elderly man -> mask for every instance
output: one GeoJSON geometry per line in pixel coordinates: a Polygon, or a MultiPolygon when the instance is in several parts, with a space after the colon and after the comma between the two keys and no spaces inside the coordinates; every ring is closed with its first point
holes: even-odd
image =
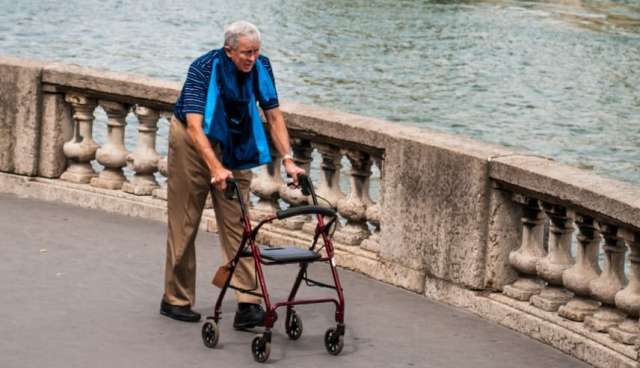
{"type": "MultiPolygon", "coordinates": [[[[240,220],[240,210],[238,202],[225,199],[223,194],[227,178],[233,177],[238,183],[242,196],[248,200],[251,175],[250,168],[271,162],[271,155],[257,107],[258,103],[267,119],[270,135],[277,150],[283,158],[282,162],[287,173],[297,182],[297,176],[305,171],[295,165],[290,154],[289,137],[279,105],[272,69],[268,58],[260,55],[260,33],[254,25],[240,20],[226,27],[224,33],[224,47],[210,51],[195,60],[191,65],[180,96],[175,104],[174,117],[171,122],[168,163],[170,175],[168,181],[168,233],[164,293],[161,304],[160,313],[176,320],[195,322],[200,321],[201,315],[191,309],[195,300],[196,261],[194,244],[203,208],[211,184],[215,187],[212,197],[222,251],[226,263],[233,257],[240,243],[243,229],[240,220]]],[[[233,325],[236,329],[250,328],[262,324],[264,316],[260,297],[236,291],[238,306],[233,325]]],[[[243,258],[236,269],[233,285],[246,290],[256,288],[255,267],[251,258],[243,258]]]]}

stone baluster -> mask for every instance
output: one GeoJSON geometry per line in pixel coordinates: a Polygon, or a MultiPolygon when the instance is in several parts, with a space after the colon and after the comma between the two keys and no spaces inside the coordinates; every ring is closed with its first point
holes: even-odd
{"type": "Polygon", "coordinates": [[[362,199],[367,209],[376,203],[371,199],[370,192],[370,181],[372,173],[371,168],[375,160],[371,156],[367,155],[365,156],[369,156],[368,173],[364,179],[362,185],[362,199]]]}
{"type": "Polygon", "coordinates": [[[342,156],[340,152],[340,149],[334,146],[319,143],[313,145],[316,147],[322,158],[321,168],[322,172],[321,179],[315,193],[327,200],[329,204],[320,198],[319,205],[326,206],[336,207],[339,200],[343,199],[345,196],[341,191],[339,186],[340,180],[341,160],[342,156]]]}
{"type": "Polygon", "coordinates": [[[344,151],[351,164],[350,177],[350,191],[347,197],[338,201],[338,213],[347,220],[347,223],[336,232],[336,240],[345,245],[359,245],[366,238],[370,235],[366,220],[366,214],[367,206],[370,202],[368,190],[372,161],[369,154],[359,151],[349,149],[344,151]]]}
{"type": "Polygon", "coordinates": [[[560,306],[567,303],[573,296],[571,292],[563,288],[563,273],[573,265],[573,260],[570,251],[573,229],[574,231],[573,222],[567,215],[566,207],[544,203],[542,207],[550,220],[548,250],[547,255],[539,261],[536,267],[537,273],[540,278],[547,282],[547,286],[542,290],[540,294],[532,296],[531,303],[537,307],[547,311],[557,311],[560,306]]]}
{"type": "MultiPolygon", "coordinates": [[[[169,174],[168,169],[168,158],[170,153],[167,151],[167,155],[162,157],[158,162],[158,171],[165,179],[160,186],[160,188],[154,189],[152,191],[152,197],[160,199],[167,201],[167,190],[169,174]]],[[[164,111],[160,113],[160,123],[163,117],[168,125],[167,135],[170,135],[170,123],[173,116],[173,111],[164,111]]],[[[168,147],[168,142],[171,138],[167,136],[167,149],[168,147]]]]}
{"type": "Polygon", "coordinates": [[[615,301],[615,295],[624,287],[626,280],[624,273],[624,259],[626,248],[618,235],[618,230],[616,226],[605,224],[600,224],[600,231],[604,239],[604,264],[603,271],[597,279],[591,281],[589,285],[592,297],[599,301],[603,304],[596,313],[585,318],[585,326],[592,331],[607,332],[609,328],[621,323],[624,319],[624,313],[618,310],[614,309],[615,301]]]}
{"type": "MultiPolygon", "coordinates": [[[[313,142],[312,146],[316,148],[322,158],[322,162],[320,166],[322,173],[316,189],[316,194],[319,196],[318,201],[320,206],[331,207],[336,207],[339,200],[345,197],[341,191],[339,186],[340,180],[341,159],[342,155],[339,148],[331,145],[313,142]]],[[[310,234],[314,234],[316,227],[316,221],[314,216],[312,221],[305,223],[303,227],[304,231],[310,234]]]]}
{"type": "MultiPolygon", "coordinates": [[[[380,229],[381,209],[381,205],[382,199],[380,198],[378,202],[368,206],[365,214],[368,222],[374,226],[374,229],[371,235],[361,243],[361,248],[369,250],[375,252],[379,252],[380,248],[380,229]]],[[[382,162],[381,158],[373,158],[374,162],[380,170],[380,179],[379,184],[381,190],[382,187],[382,181],[383,177],[382,162]]],[[[382,193],[382,190],[379,191],[382,193]]]]}
{"type": "Polygon", "coordinates": [[[523,301],[527,301],[534,295],[538,294],[543,289],[543,282],[537,278],[536,264],[545,256],[544,241],[544,228],[545,218],[536,199],[529,198],[516,194],[513,197],[513,201],[523,206],[523,214],[522,221],[523,227],[522,242],[520,248],[509,253],[509,263],[518,273],[518,279],[513,284],[505,286],[503,290],[504,294],[512,298],[523,301]]]}
{"type": "Polygon", "coordinates": [[[590,217],[579,214],[575,214],[575,222],[578,228],[579,233],[576,237],[578,244],[576,252],[576,263],[562,274],[563,283],[566,288],[574,293],[575,297],[565,305],[561,306],[559,310],[559,315],[570,320],[582,322],[586,316],[591,315],[596,312],[601,303],[590,298],[590,290],[589,286],[590,282],[598,277],[601,271],[598,264],[598,253],[601,237],[595,228],[594,219],[590,217]]]}
{"type": "Polygon", "coordinates": [[[259,199],[252,209],[252,218],[259,221],[271,216],[280,209],[278,202],[280,189],[284,184],[281,173],[281,158],[276,149],[271,149],[273,162],[260,168],[258,172],[253,178],[251,182],[251,190],[259,199]]]}
{"type": "MultiPolygon", "coordinates": [[[[312,159],[311,154],[313,150],[309,141],[297,138],[291,140],[294,162],[308,173],[310,168],[310,164],[312,159]]],[[[279,195],[283,200],[292,206],[297,206],[307,204],[309,203],[309,198],[301,193],[300,189],[290,187],[283,183],[279,190],[279,195]]],[[[302,216],[296,216],[276,223],[290,230],[299,230],[303,228],[304,223],[308,221],[308,217],[302,216]]]]}
{"type": "Polygon", "coordinates": [[[70,93],[65,96],[65,101],[72,106],[74,123],[74,134],[71,140],[67,142],[63,145],[63,152],[68,160],[68,166],[61,176],[61,179],[76,183],[89,183],[96,174],[92,167],[90,162],[95,158],[95,154],[99,146],[92,138],[92,133],[94,117],[94,111],[97,105],[96,101],[83,95],[74,93],[70,93]]]}
{"type": "Polygon", "coordinates": [[[96,160],[106,168],[99,173],[98,177],[91,180],[91,185],[95,187],[110,189],[120,189],[126,180],[124,175],[122,169],[126,164],[126,160],[129,153],[126,149],[124,143],[126,120],[126,116],[129,110],[127,105],[117,102],[104,100],[100,100],[99,104],[105,111],[108,117],[107,127],[108,131],[107,139],[107,143],[101,147],[96,152],[96,160]]]}
{"type": "MultiPolygon", "coordinates": [[[[152,193],[153,197],[158,199],[167,200],[167,181],[165,180],[159,188],[153,189],[152,193]]],[[[169,175],[168,170],[168,156],[163,156],[158,162],[158,170],[167,180],[169,175]]]]}
{"type": "Polygon", "coordinates": [[[134,110],[139,122],[138,131],[138,139],[134,152],[128,155],[127,162],[128,168],[134,171],[135,175],[130,181],[123,184],[123,191],[137,195],[151,195],[153,190],[159,187],[154,175],[157,169],[160,156],[155,148],[157,127],[159,116],[157,111],[147,107],[141,106],[137,106],[134,110]]]}
{"type": "Polygon", "coordinates": [[[629,259],[629,282],[626,287],[615,295],[615,304],[617,308],[625,312],[630,318],[628,318],[618,326],[609,328],[609,335],[615,340],[631,346],[636,342],[640,342],[640,324],[638,320],[640,313],[640,232],[628,233],[624,236],[630,252],[629,259]]]}

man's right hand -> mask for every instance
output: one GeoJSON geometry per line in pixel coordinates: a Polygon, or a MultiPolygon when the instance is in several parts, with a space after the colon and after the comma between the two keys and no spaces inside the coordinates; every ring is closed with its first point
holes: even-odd
{"type": "Polygon", "coordinates": [[[223,192],[226,188],[226,180],[233,177],[231,171],[223,167],[222,167],[212,172],[211,183],[217,190],[223,192]]]}

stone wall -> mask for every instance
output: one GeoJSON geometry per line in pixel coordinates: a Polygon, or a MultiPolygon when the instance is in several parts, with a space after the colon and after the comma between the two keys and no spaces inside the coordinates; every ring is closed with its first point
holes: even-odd
{"type": "MultiPolygon", "coordinates": [[[[331,198],[345,224],[336,234],[336,254],[339,264],[383,281],[468,310],[526,334],[599,367],[630,367],[636,364],[640,332],[636,311],[640,309],[640,268],[639,263],[640,189],[542,158],[447,134],[395,124],[386,121],[287,102],[281,104],[292,139],[295,160],[302,166],[320,166],[319,191],[331,198]],[[554,288],[576,290],[573,284],[553,281],[542,266],[549,264],[561,273],[580,262],[595,263],[594,248],[612,259],[628,248],[630,252],[625,269],[602,270],[601,275],[615,274],[619,283],[620,302],[603,303],[598,296],[582,295],[587,301],[625,312],[621,320],[601,331],[592,330],[556,311],[569,305],[569,299],[559,303],[540,300],[554,288]],[[380,168],[380,198],[370,198],[371,165],[380,168]],[[567,251],[572,237],[591,245],[589,257],[567,251]],[[350,189],[343,193],[337,184],[338,175],[347,175],[350,189]],[[590,229],[603,234],[609,243],[598,243],[597,235],[585,240],[590,229]],[[534,268],[522,269],[521,258],[534,268]],[[321,156],[322,162],[316,163],[312,151],[321,156]],[[536,305],[558,307],[551,311],[536,305]],[[564,257],[565,263],[555,260],[556,255],[564,257]],[[340,168],[348,160],[349,170],[340,168]]],[[[0,63],[0,172],[0,190],[46,200],[57,200],[129,215],[163,219],[166,194],[153,175],[157,173],[166,176],[166,160],[155,152],[155,136],[159,119],[168,118],[181,85],[124,74],[66,65],[1,58],[0,63]],[[137,147],[125,147],[121,135],[127,127],[124,116],[133,113],[139,122],[137,147]],[[101,105],[110,119],[106,125],[94,126],[93,110],[101,105]],[[100,148],[91,138],[94,129],[107,129],[109,141],[100,148]],[[125,164],[133,169],[134,177],[122,175],[125,164]],[[98,162],[106,168],[95,173],[92,163],[98,162]]],[[[251,210],[256,219],[283,204],[296,205],[305,199],[285,187],[277,165],[261,169],[251,186],[260,199],[251,210]]],[[[293,243],[303,246],[312,237],[302,224],[284,223],[265,227],[261,241],[274,244],[293,243]]],[[[203,226],[216,229],[215,221],[207,209],[203,226]]]]}

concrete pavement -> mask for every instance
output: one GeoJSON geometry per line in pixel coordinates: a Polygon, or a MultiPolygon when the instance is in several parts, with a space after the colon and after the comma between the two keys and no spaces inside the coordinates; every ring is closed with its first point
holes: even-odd
{"type": "MultiPolygon", "coordinates": [[[[253,333],[234,331],[231,326],[235,304],[232,297],[228,296],[223,308],[220,343],[216,349],[205,348],[200,339],[200,324],[190,324],[173,321],[158,314],[163,282],[166,225],[162,223],[78,208],[61,204],[21,199],[10,195],[0,194],[0,336],[0,367],[232,367],[257,366],[249,352],[253,333]]],[[[269,365],[283,367],[471,367],[475,368],[528,367],[585,367],[589,366],[547,346],[463,311],[430,301],[422,296],[375,281],[356,273],[340,269],[347,299],[345,348],[340,356],[327,355],[322,342],[324,331],[333,324],[333,307],[329,305],[301,306],[296,308],[304,323],[304,334],[298,341],[289,341],[284,331],[282,318],[276,323],[269,365]]],[[[195,309],[205,314],[211,313],[218,289],[208,283],[220,260],[216,234],[201,233],[197,239],[198,269],[197,302],[195,309]]],[[[296,271],[295,265],[268,268],[267,280],[273,298],[285,298],[296,271]]],[[[326,267],[313,267],[312,275],[321,279],[327,276],[326,267]]],[[[305,295],[328,294],[328,289],[304,289],[305,295]]]]}

